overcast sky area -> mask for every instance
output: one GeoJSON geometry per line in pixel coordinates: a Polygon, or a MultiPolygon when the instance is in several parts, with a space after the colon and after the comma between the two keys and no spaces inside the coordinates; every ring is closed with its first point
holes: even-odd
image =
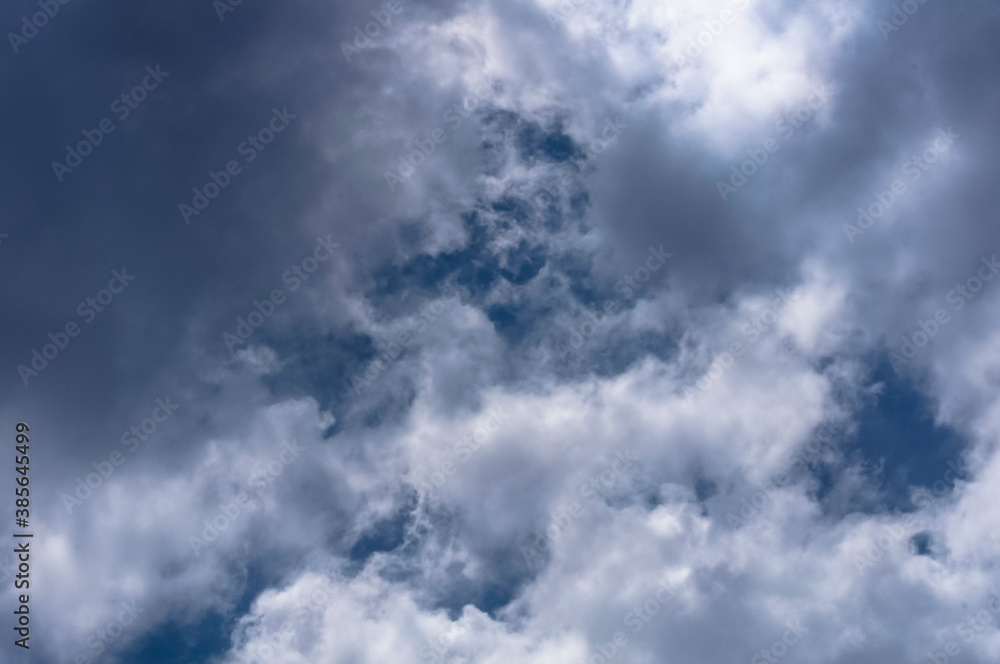
{"type": "Polygon", "coordinates": [[[0,548],[0,662],[51,664],[778,664],[989,664],[1000,660],[1000,354],[1000,79],[1000,5],[986,0],[809,0],[278,0],[9,0],[0,11],[3,158],[0,162],[0,441],[5,447],[0,498],[5,543],[0,548]],[[30,588],[17,590],[15,433],[19,421],[30,426],[30,588]],[[19,597],[30,592],[30,650],[15,645],[19,597]]]}

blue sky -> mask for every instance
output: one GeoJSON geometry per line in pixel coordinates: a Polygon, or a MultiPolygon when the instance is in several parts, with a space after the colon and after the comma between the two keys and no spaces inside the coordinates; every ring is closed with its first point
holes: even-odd
{"type": "MultiPolygon", "coordinates": [[[[15,0],[1,9],[5,134],[0,225],[1,329],[0,433],[26,421],[32,429],[32,649],[2,644],[0,662],[214,664],[325,662],[739,663],[995,662],[1000,651],[995,484],[1000,476],[998,301],[996,5],[986,2],[714,0],[427,1],[94,3],[15,0]]],[[[15,606],[11,575],[0,553],[3,606],[15,606]]]]}

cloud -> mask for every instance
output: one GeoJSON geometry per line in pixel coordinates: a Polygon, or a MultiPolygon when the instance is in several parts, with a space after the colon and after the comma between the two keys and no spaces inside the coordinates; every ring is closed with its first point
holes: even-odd
{"type": "MultiPolygon", "coordinates": [[[[924,2],[886,39],[880,26],[895,9],[885,2],[633,2],[533,2],[244,4],[220,17],[212,3],[67,5],[17,53],[1,76],[15,100],[0,116],[15,132],[3,173],[9,206],[0,257],[9,322],[0,331],[6,374],[0,421],[32,423],[34,553],[38,661],[250,661],[604,662],[800,660],[819,663],[934,660],[994,662],[998,638],[991,622],[967,640],[962,621],[989,606],[998,541],[986,535],[999,517],[990,497],[998,467],[997,288],[959,294],[995,255],[995,7],[924,2]],[[140,80],[148,65],[171,74],[60,183],[50,165],[140,80]],[[26,384],[16,367],[30,362],[124,264],[136,280],[26,384]],[[240,150],[263,138],[268,117],[285,108],[296,117],[265,149],[240,150]],[[232,176],[186,225],[178,204],[198,206],[223,168],[232,176]],[[142,425],[168,395],[180,408],[152,431],[142,425]],[[95,473],[102,481],[70,511],[63,500],[95,473]],[[310,271],[318,237],[337,251],[310,271]],[[126,441],[133,426],[148,438],[133,452],[126,441]],[[144,610],[124,625],[122,602],[144,610]],[[898,362],[903,338],[920,350],[898,362]]],[[[1,12],[7,26],[18,26],[24,9],[1,12]]]]}

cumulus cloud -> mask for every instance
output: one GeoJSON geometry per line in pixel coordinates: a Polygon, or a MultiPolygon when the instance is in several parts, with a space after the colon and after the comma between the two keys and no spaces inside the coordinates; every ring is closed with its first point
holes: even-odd
{"type": "MultiPolygon", "coordinates": [[[[0,248],[10,322],[0,333],[8,370],[0,421],[32,426],[32,661],[255,662],[767,662],[995,661],[1000,651],[996,521],[990,489],[1000,471],[995,222],[995,7],[924,2],[673,1],[403,2],[232,6],[220,16],[214,3],[67,5],[16,52],[1,77],[18,103],[0,112],[17,131],[4,172],[9,210],[0,248]],[[97,123],[145,67],[159,64],[171,75],[61,183],[46,165],[97,123]],[[76,308],[124,265],[136,281],[91,321],[76,308]],[[232,160],[242,167],[188,225],[177,210],[232,160]],[[239,148],[285,108],[296,119],[250,158],[239,148]],[[80,335],[51,338],[76,321],[80,335]]],[[[20,32],[21,10],[9,8],[3,21],[20,32]]],[[[0,558],[0,574],[10,581],[14,562],[0,558]]]]}

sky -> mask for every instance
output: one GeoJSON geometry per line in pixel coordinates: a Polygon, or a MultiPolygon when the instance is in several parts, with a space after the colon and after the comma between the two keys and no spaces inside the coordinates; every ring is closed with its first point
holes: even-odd
{"type": "Polygon", "coordinates": [[[1000,483],[1000,234],[998,226],[1000,6],[987,1],[784,0],[286,0],[73,1],[12,0],[0,8],[3,157],[0,163],[0,441],[9,445],[0,503],[11,533],[31,532],[29,574],[18,580],[17,537],[0,546],[0,662],[168,664],[431,663],[622,664],[983,664],[1000,661],[1000,509],[991,488],[1000,483]],[[29,445],[26,473],[14,447],[22,427],[29,445]],[[22,476],[30,477],[30,501],[14,496],[22,476]],[[30,637],[15,631],[27,605],[30,637]]]}

